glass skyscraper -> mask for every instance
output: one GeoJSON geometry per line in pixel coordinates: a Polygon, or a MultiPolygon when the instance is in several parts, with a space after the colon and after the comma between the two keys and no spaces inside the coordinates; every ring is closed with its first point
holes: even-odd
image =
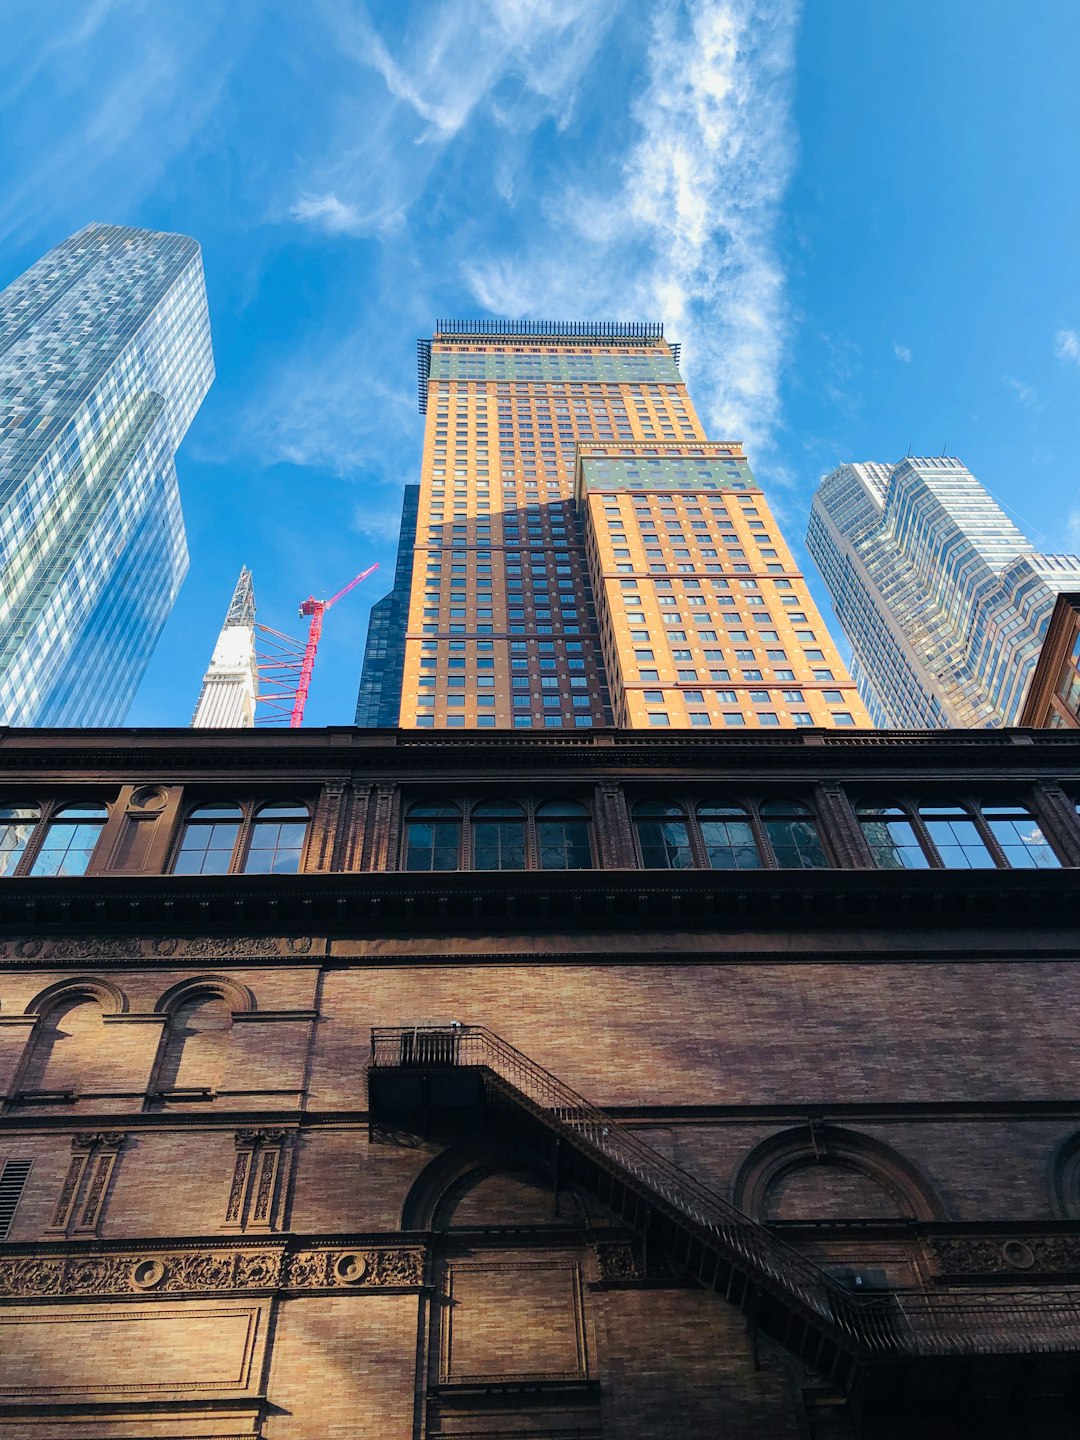
{"type": "Polygon", "coordinates": [[[1016,724],[1057,595],[1080,587],[1080,556],[1037,554],[1033,545],[962,462],[951,457],[907,458],[898,464],[846,463],[824,478],[813,501],[806,543],[820,568],[853,652],[852,672],[875,725],[897,727],[987,727],[1016,724]]]}
{"type": "Polygon", "coordinates": [[[54,726],[121,725],[188,569],[188,555],[173,457],[214,376],[210,328],[199,246],[183,236],[92,223],[49,252],[0,294],[0,724],[54,726]]]}

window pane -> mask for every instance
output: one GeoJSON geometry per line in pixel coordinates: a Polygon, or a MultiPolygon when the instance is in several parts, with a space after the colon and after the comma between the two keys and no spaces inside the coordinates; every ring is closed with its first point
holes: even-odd
{"type": "Polygon", "coordinates": [[[307,829],[306,817],[303,821],[287,820],[271,820],[260,818],[255,821],[244,865],[244,873],[297,873],[307,829]]]}
{"type": "Polygon", "coordinates": [[[701,829],[711,869],[746,869],[761,868],[761,859],[749,820],[726,820],[701,818],[701,829]]]}
{"type": "Polygon", "coordinates": [[[537,835],[541,869],[566,869],[591,868],[592,862],[588,825],[584,818],[568,818],[563,820],[550,819],[538,820],[537,835]]]}
{"type": "Polygon", "coordinates": [[[829,863],[822,847],[815,823],[801,819],[783,820],[773,819],[765,821],[765,828],[779,867],[801,869],[828,868],[829,863]]]}
{"type": "Polygon", "coordinates": [[[16,868],[39,817],[39,812],[36,806],[2,806],[0,810],[0,877],[11,876],[16,868]]]}
{"type": "Polygon", "coordinates": [[[473,824],[473,868],[479,870],[512,870],[525,868],[525,827],[522,819],[500,821],[482,820],[473,824]]]}
{"type": "Polygon", "coordinates": [[[885,869],[929,868],[929,861],[919,842],[916,834],[902,809],[896,807],[859,805],[858,811],[864,834],[877,867],[885,869]]]}
{"type": "MultiPolygon", "coordinates": [[[[639,813],[635,821],[644,868],[676,869],[691,868],[693,864],[686,819],[656,819],[646,818],[639,813]]],[[[658,806],[649,809],[663,809],[658,806]]]]}
{"type": "Polygon", "coordinates": [[[431,820],[409,818],[406,828],[405,870],[417,871],[455,870],[459,868],[459,847],[460,825],[457,820],[431,820]]]}
{"type": "Polygon", "coordinates": [[[31,871],[32,875],[84,875],[108,814],[104,806],[71,806],[59,812],[49,826],[44,843],[35,860],[31,871]]]}
{"type": "Polygon", "coordinates": [[[962,807],[937,806],[924,808],[920,812],[930,835],[941,856],[943,865],[947,868],[995,868],[994,860],[984,843],[974,821],[962,807]]]}
{"type": "Polygon", "coordinates": [[[1010,866],[1017,868],[1059,868],[1060,861],[1048,843],[1035,818],[1021,806],[983,806],[982,811],[991,831],[1001,847],[1010,866]]]}
{"type": "Polygon", "coordinates": [[[193,818],[187,823],[173,869],[174,874],[226,874],[230,868],[239,830],[239,819],[204,822],[193,818]]]}

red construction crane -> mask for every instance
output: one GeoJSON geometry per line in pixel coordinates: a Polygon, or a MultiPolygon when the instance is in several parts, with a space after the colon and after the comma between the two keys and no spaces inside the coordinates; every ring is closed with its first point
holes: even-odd
{"type": "Polygon", "coordinates": [[[299,728],[302,724],[325,613],[334,605],[380,567],[377,562],[359,574],[328,600],[318,600],[311,596],[299,606],[299,617],[310,617],[306,645],[263,625],[256,626],[262,637],[258,662],[260,681],[259,701],[264,707],[262,715],[256,719],[259,724],[283,724],[287,705],[291,702],[288,721],[289,728],[299,728]]]}

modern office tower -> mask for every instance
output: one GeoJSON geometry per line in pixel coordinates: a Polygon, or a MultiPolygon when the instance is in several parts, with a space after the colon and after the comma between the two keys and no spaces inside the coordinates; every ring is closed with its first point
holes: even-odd
{"type": "Polygon", "coordinates": [[[869,721],[737,443],[708,443],[678,368],[678,347],[668,344],[658,323],[440,322],[432,339],[420,343],[420,406],[427,416],[415,537],[402,542],[414,559],[398,717],[402,727],[622,727],[864,725],[869,721]]]}
{"type": "Polygon", "coordinates": [[[951,457],[907,458],[894,466],[875,463],[844,464],[823,479],[814,499],[806,543],[820,568],[853,652],[852,672],[875,725],[897,727],[992,726],[1016,724],[1058,593],[1080,588],[1080,556],[1037,554],[1032,544],[960,460],[951,457]]]}
{"type": "Polygon", "coordinates": [[[11,725],[116,725],[122,723],[187,570],[187,547],[173,457],[214,375],[211,339],[199,246],[188,237],[93,223],[52,250],[0,294],[0,723],[11,725]]]}
{"type": "Polygon", "coordinates": [[[394,727],[398,726],[405,659],[405,645],[411,592],[420,490],[419,485],[405,485],[395,572],[392,590],[373,606],[370,613],[360,689],[355,720],[357,725],[368,727],[394,727]]]}
{"type": "Polygon", "coordinates": [[[251,571],[245,566],[241,571],[202,686],[191,725],[195,728],[219,727],[250,728],[254,726],[258,679],[255,640],[255,604],[251,571]]]}

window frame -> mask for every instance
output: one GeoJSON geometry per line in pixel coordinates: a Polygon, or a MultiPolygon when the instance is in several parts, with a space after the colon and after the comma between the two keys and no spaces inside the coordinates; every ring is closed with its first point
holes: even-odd
{"type": "Polygon", "coordinates": [[[170,850],[166,874],[177,875],[176,865],[183,848],[184,838],[193,819],[199,824],[196,813],[201,809],[216,806],[236,806],[241,813],[229,866],[224,872],[211,872],[207,875],[180,875],[180,878],[196,879],[210,878],[214,875],[274,875],[280,878],[287,874],[304,874],[311,843],[316,802],[309,799],[298,798],[291,792],[280,797],[261,795],[257,797],[213,796],[203,795],[184,804],[177,824],[175,836],[170,850]],[[245,867],[260,813],[270,807],[286,805],[307,809],[305,835],[295,871],[246,871],[245,867]]]}
{"type": "Polygon", "coordinates": [[[1037,800],[1021,791],[1014,790],[999,797],[982,793],[979,797],[953,792],[939,796],[928,794],[917,795],[889,793],[880,795],[862,794],[851,797],[852,809],[872,859],[873,853],[865,839],[861,807],[872,805],[901,811],[926,856],[928,870],[990,869],[1019,871],[1040,868],[1055,869],[1068,867],[1068,860],[1061,854],[1044,822],[1037,800]],[[1046,867],[1012,866],[983,811],[983,806],[1023,809],[1037,826],[1057,864],[1046,867]],[[945,865],[940,850],[930,834],[923,812],[946,807],[960,809],[974,825],[981,842],[993,861],[993,867],[959,867],[945,865]]]}
{"type": "Polygon", "coordinates": [[[842,868],[820,812],[812,796],[786,791],[778,795],[762,794],[758,795],[686,792],[663,796],[644,793],[628,797],[635,856],[639,868],[646,869],[644,863],[635,820],[637,803],[662,803],[681,808],[688,831],[692,862],[691,869],[717,874],[752,874],[750,869],[721,870],[711,866],[698,810],[713,805],[742,809],[742,817],[750,827],[761,863],[755,870],[789,873],[807,873],[780,866],[758,807],[765,803],[787,802],[806,806],[810,813],[805,818],[813,822],[827,865],[818,869],[842,868]]]}
{"type": "Polygon", "coordinates": [[[534,793],[523,795],[516,793],[480,792],[470,795],[413,794],[402,797],[399,841],[397,847],[397,868],[401,873],[422,874],[451,874],[455,871],[407,871],[406,866],[410,815],[415,807],[438,804],[455,805],[459,812],[460,834],[458,871],[479,874],[520,874],[525,872],[568,873],[572,871],[542,866],[538,824],[561,817],[545,817],[537,814],[546,804],[559,803],[579,805],[583,811],[579,822],[586,827],[590,860],[589,866],[574,869],[599,869],[593,804],[590,799],[578,794],[564,792],[561,788],[554,794],[534,793]],[[477,870],[475,866],[474,824],[486,817],[474,815],[476,811],[487,805],[515,806],[520,808],[525,832],[524,869],[477,870]]]}
{"type": "Polygon", "coordinates": [[[17,796],[6,797],[0,802],[6,807],[23,807],[37,810],[38,814],[18,861],[10,873],[1,877],[0,880],[31,878],[37,879],[78,878],[98,873],[97,866],[101,853],[101,841],[112,820],[117,797],[114,790],[107,797],[96,791],[88,795],[77,793],[48,796],[44,798],[17,796]],[[106,814],[86,867],[80,876],[34,876],[32,871],[53,823],[62,819],[63,810],[74,807],[91,805],[104,807],[106,814]]]}

